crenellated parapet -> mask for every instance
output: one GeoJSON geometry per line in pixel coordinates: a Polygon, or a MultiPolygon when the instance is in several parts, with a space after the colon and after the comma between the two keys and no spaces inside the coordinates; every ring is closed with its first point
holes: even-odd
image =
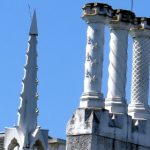
{"type": "Polygon", "coordinates": [[[135,14],[132,12],[128,10],[119,9],[115,9],[114,11],[113,9],[113,14],[111,22],[120,22],[129,23],[133,23],[135,18],[135,14]]]}
{"type": "Polygon", "coordinates": [[[92,16],[97,16],[95,15],[106,17],[110,17],[111,19],[113,12],[113,10],[111,6],[107,4],[101,3],[89,3],[85,5],[84,5],[82,9],[83,9],[83,16],[81,17],[92,16]]]}
{"type": "Polygon", "coordinates": [[[100,148],[103,150],[112,150],[113,145],[115,148],[115,150],[119,150],[121,147],[121,150],[133,150],[134,147],[135,149],[136,150],[148,150],[150,146],[150,140],[149,136],[150,132],[149,127],[150,129],[150,120],[144,120],[132,119],[132,117],[126,114],[117,114],[109,113],[109,111],[105,109],[95,109],[85,108],[87,109],[78,108],[68,123],[67,132],[68,139],[67,142],[67,150],[79,150],[83,149],[92,150],[99,150],[100,148]]]}
{"type": "Polygon", "coordinates": [[[150,111],[148,103],[149,80],[150,42],[150,18],[144,18],[136,17],[134,13],[128,10],[114,9],[110,5],[99,3],[88,3],[83,8],[83,13],[82,17],[86,22],[88,27],[87,30],[87,38],[86,51],[85,64],[84,89],[81,98],[79,107],[68,122],[67,129],[67,150],[134,150],[150,150],[150,111]],[[108,82],[108,89],[106,98],[104,97],[102,89],[103,65],[105,51],[104,47],[107,41],[104,41],[105,37],[105,27],[110,28],[110,39],[109,43],[110,47],[108,73],[109,71],[108,82]],[[130,34],[133,40],[132,78],[131,95],[131,101],[128,108],[126,96],[127,69],[128,43],[128,38],[130,34]]]}

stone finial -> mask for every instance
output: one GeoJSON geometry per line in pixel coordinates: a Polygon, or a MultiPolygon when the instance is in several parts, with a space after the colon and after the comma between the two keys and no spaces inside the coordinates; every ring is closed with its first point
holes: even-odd
{"type": "Polygon", "coordinates": [[[36,10],[35,10],[33,15],[31,24],[29,34],[32,35],[38,35],[38,31],[37,22],[36,14],[36,10]]]}

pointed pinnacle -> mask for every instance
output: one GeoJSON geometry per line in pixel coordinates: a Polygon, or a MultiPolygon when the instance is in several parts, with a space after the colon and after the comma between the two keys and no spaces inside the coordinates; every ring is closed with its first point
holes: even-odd
{"type": "Polygon", "coordinates": [[[34,11],[31,23],[30,30],[29,34],[32,35],[38,35],[37,21],[36,15],[36,11],[34,11]]]}

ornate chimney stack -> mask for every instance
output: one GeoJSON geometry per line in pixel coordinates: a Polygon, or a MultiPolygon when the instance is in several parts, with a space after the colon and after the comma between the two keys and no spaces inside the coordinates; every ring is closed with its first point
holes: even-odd
{"type": "Polygon", "coordinates": [[[150,46],[150,19],[146,18],[136,18],[134,14],[130,11],[124,10],[113,10],[111,6],[99,3],[88,3],[83,8],[83,18],[87,23],[88,27],[87,34],[86,56],[85,67],[84,90],[81,99],[79,108],[75,112],[67,124],[67,143],[66,150],[131,150],[133,149],[138,150],[150,150],[150,110],[148,105],[149,77],[150,46]],[[101,89],[102,79],[104,36],[104,29],[107,24],[110,29],[110,51],[109,58],[110,62],[109,67],[108,90],[104,109],[104,98],[101,89]],[[129,106],[129,115],[127,112],[127,106],[125,90],[126,84],[127,61],[128,35],[129,31],[130,31],[134,41],[133,48],[133,64],[131,97],[132,97],[131,103],[129,106]]]}
{"type": "Polygon", "coordinates": [[[149,74],[150,54],[150,18],[136,18],[134,24],[135,24],[133,28],[131,28],[130,32],[133,39],[133,53],[132,72],[132,77],[131,96],[131,103],[129,106],[129,115],[131,115],[135,120],[136,118],[143,119],[150,119],[150,109],[148,104],[149,82],[149,74]]]}
{"type": "Polygon", "coordinates": [[[83,8],[83,17],[82,17],[86,22],[88,26],[87,33],[87,39],[86,52],[85,69],[84,86],[84,90],[81,99],[80,104],[80,108],[85,108],[92,107],[103,108],[104,106],[104,98],[101,90],[102,80],[103,59],[104,43],[104,31],[105,25],[108,21],[110,16],[112,16],[112,7],[106,4],[96,3],[88,3],[90,4],[86,4],[83,8]]]}
{"type": "Polygon", "coordinates": [[[109,110],[112,113],[126,113],[127,111],[127,107],[126,100],[125,96],[126,96],[125,92],[126,82],[127,62],[127,58],[128,38],[128,32],[130,28],[131,24],[131,23],[135,17],[134,13],[132,13],[131,11],[123,10],[119,10],[114,10],[113,17],[109,24],[110,32],[110,51],[109,58],[110,62],[108,72],[109,70],[108,86],[108,90],[107,97],[105,103],[105,108],[109,110]]]}
{"type": "Polygon", "coordinates": [[[88,23],[87,38],[86,55],[85,68],[84,89],[82,97],[81,96],[80,107],[75,112],[67,124],[67,143],[66,150],[108,150],[112,149],[117,150],[129,150],[133,149],[138,150],[150,150],[150,110],[148,104],[149,67],[150,51],[150,19],[146,18],[136,18],[133,12],[126,10],[113,10],[112,7],[105,4],[97,3],[88,3],[83,8],[83,19],[88,23]],[[104,98],[101,89],[102,79],[104,36],[104,29],[107,24],[110,29],[110,51],[109,58],[110,62],[109,67],[108,90],[107,96],[105,102],[105,109],[104,106],[104,98]],[[130,31],[134,41],[133,48],[133,61],[132,84],[131,96],[132,96],[131,104],[129,106],[129,115],[128,115],[125,89],[126,85],[127,60],[128,38],[129,30],[130,31]]]}

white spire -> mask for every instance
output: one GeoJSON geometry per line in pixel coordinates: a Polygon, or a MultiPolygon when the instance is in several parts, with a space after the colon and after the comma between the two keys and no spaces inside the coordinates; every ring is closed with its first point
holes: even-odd
{"type": "Polygon", "coordinates": [[[37,91],[37,86],[38,82],[37,77],[37,41],[36,37],[38,33],[37,30],[36,12],[34,12],[32,21],[29,34],[30,35],[29,39],[27,52],[26,55],[26,63],[24,69],[24,77],[22,83],[23,85],[21,95],[20,97],[21,101],[20,107],[18,112],[19,116],[18,121],[18,126],[21,128],[27,133],[33,130],[37,127],[37,118],[38,114],[37,103],[38,96],[37,91]]]}
{"type": "Polygon", "coordinates": [[[36,9],[33,14],[32,21],[31,23],[30,30],[29,34],[32,35],[38,35],[37,21],[36,14],[36,9]]]}
{"type": "Polygon", "coordinates": [[[37,126],[37,118],[38,114],[37,103],[38,96],[37,91],[38,80],[37,79],[37,34],[38,36],[37,27],[36,14],[34,11],[34,13],[30,29],[29,36],[28,48],[26,54],[26,63],[24,69],[24,77],[22,83],[23,84],[22,91],[20,97],[21,103],[20,101],[20,106],[18,112],[18,125],[11,128],[6,129],[5,139],[4,146],[6,150],[13,148],[13,150],[15,145],[14,145],[13,141],[15,138],[17,142],[17,149],[22,150],[39,150],[37,149],[47,150],[48,148],[48,130],[44,130],[37,126]]]}

